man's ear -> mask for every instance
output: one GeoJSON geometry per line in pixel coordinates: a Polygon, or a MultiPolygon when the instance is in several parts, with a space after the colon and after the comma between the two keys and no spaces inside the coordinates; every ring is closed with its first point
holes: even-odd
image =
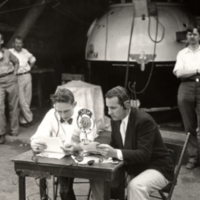
{"type": "Polygon", "coordinates": [[[128,100],[124,102],[124,105],[125,109],[130,109],[131,107],[130,101],[128,100]]]}
{"type": "Polygon", "coordinates": [[[1,44],[5,43],[3,42],[5,41],[1,40],[1,44]]]}
{"type": "Polygon", "coordinates": [[[77,102],[74,102],[73,105],[74,108],[77,104],[77,102]]]}

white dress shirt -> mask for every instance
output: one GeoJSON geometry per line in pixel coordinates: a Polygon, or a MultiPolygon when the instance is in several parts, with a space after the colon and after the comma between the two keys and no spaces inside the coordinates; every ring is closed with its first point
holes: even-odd
{"type": "Polygon", "coordinates": [[[20,52],[17,51],[13,48],[8,50],[12,51],[10,52],[13,54],[18,58],[19,62],[19,66],[18,73],[23,73],[27,72],[31,70],[31,68],[29,64],[30,63],[34,63],[36,60],[36,58],[27,50],[23,48],[22,48],[20,52]]]}
{"type": "MultiPolygon", "coordinates": [[[[75,107],[73,116],[71,117],[73,120],[71,125],[66,121],[62,123],[60,121],[61,118],[54,108],[48,111],[38,128],[36,132],[31,138],[31,140],[34,139],[38,138],[38,136],[49,136],[62,138],[61,139],[64,144],[77,143],[78,143],[82,140],[85,139],[85,135],[79,128],[77,124],[78,111],[82,108],[78,107],[75,107]]],[[[93,141],[96,136],[97,138],[96,131],[96,127],[94,124],[94,128],[92,132],[87,135],[88,139],[91,141],[93,141]]]]}
{"type": "Polygon", "coordinates": [[[189,50],[191,49],[187,48],[189,47],[185,48],[178,53],[177,57],[177,61],[175,65],[175,67],[173,71],[173,72],[176,76],[176,71],[179,70],[194,70],[199,69],[200,71],[200,45],[196,51],[189,50]]]}
{"type": "MultiPolygon", "coordinates": [[[[127,127],[129,119],[130,111],[129,109],[129,112],[127,116],[121,121],[120,127],[120,131],[122,139],[123,146],[125,144],[125,140],[127,127]]],[[[117,158],[121,160],[123,160],[123,158],[122,151],[118,149],[117,150],[117,158]]]]}

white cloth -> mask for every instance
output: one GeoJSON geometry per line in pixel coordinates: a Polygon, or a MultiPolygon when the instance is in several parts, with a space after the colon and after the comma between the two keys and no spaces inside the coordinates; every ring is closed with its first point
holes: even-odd
{"type": "Polygon", "coordinates": [[[176,71],[179,70],[194,70],[199,69],[200,71],[200,45],[199,48],[195,51],[190,50],[187,46],[187,48],[185,48],[178,53],[177,57],[177,61],[175,65],[175,67],[173,71],[173,72],[176,76],[176,71]]]}
{"type": "MultiPolygon", "coordinates": [[[[150,200],[150,199],[149,195],[154,192],[159,190],[165,187],[169,182],[159,171],[152,169],[150,169],[143,172],[131,180],[128,185],[127,192],[128,196],[128,200],[150,200]]],[[[99,180],[90,180],[90,183],[92,191],[93,196],[93,200],[103,200],[103,181],[99,180]]],[[[120,180],[123,181],[125,180],[120,180]]]]}
{"type": "Polygon", "coordinates": [[[17,57],[19,61],[19,66],[18,73],[23,73],[31,70],[31,68],[29,64],[30,63],[28,62],[33,63],[36,61],[36,58],[27,50],[23,48],[22,48],[20,52],[17,51],[13,48],[12,48],[8,50],[17,57]]]}
{"type": "MultiPolygon", "coordinates": [[[[71,125],[70,125],[66,122],[61,123],[60,121],[60,117],[59,115],[53,107],[45,116],[43,120],[39,126],[36,132],[31,138],[31,140],[34,139],[38,138],[38,136],[49,136],[62,138],[61,139],[65,146],[65,144],[74,143],[78,143],[82,140],[85,139],[85,135],[86,134],[82,133],[77,124],[77,120],[78,112],[81,108],[79,107],[75,107],[73,116],[71,117],[73,120],[71,125]]],[[[96,127],[94,124],[94,128],[92,132],[87,135],[88,139],[91,141],[93,141],[96,136],[96,127]]]]}
{"type": "Polygon", "coordinates": [[[60,88],[64,88],[69,89],[74,95],[76,103],[77,101],[77,106],[86,108],[90,110],[94,115],[94,117],[98,131],[103,130],[108,131],[112,130],[110,128],[110,120],[104,120],[104,103],[102,91],[100,86],[91,84],[81,81],[71,81],[63,85],[57,87],[57,89],[60,88]],[[105,121],[107,122],[109,123],[105,123],[105,121]]]}

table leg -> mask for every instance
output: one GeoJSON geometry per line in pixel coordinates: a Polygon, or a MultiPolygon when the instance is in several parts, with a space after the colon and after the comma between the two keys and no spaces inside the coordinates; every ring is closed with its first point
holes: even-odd
{"type": "Polygon", "coordinates": [[[19,200],[26,200],[26,187],[25,189],[26,183],[25,176],[20,176],[19,174],[18,178],[19,184],[19,200]]]}
{"type": "Polygon", "coordinates": [[[46,180],[45,178],[41,178],[39,182],[40,188],[40,192],[41,200],[48,200],[48,198],[46,192],[47,189],[46,180]]]}
{"type": "Polygon", "coordinates": [[[104,200],[110,200],[110,182],[109,181],[104,181],[103,190],[103,192],[104,200]]]}
{"type": "Polygon", "coordinates": [[[119,180],[124,180],[124,181],[120,183],[119,192],[119,200],[125,200],[125,181],[126,183],[125,176],[125,172],[123,168],[120,170],[120,176],[119,180]]]}

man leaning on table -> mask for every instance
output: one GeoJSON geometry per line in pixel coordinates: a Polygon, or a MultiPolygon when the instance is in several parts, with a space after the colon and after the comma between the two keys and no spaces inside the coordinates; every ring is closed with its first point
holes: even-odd
{"type": "MultiPolygon", "coordinates": [[[[75,101],[73,93],[69,90],[59,88],[52,98],[52,101],[54,105],[54,108],[50,109],[39,126],[35,134],[31,138],[31,146],[34,152],[38,153],[42,151],[46,148],[45,141],[41,141],[40,136],[44,136],[59,137],[62,141],[65,147],[65,152],[69,153],[81,150],[79,145],[81,141],[85,140],[85,134],[81,133],[81,131],[77,125],[77,120],[78,112],[81,108],[76,106],[77,102],[75,101]]],[[[63,177],[59,177],[60,187],[60,195],[62,200],[76,200],[75,195],[73,189],[73,178],[63,177]]],[[[96,136],[96,127],[94,127],[93,132],[88,135],[89,141],[93,141],[96,136]]]]}
{"type": "MultiPolygon", "coordinates": [[[[127,190],[128,200],[149,200],[150,193],[163,188],[173,179],[174,171],[174,166],[167,149],[163,142],[162,138],[157,125],[150,115],[138,109],[131,107],[129,95],[126,89],[120,86],[118,86],[108,91],[106,95],[106,105],[108,108],[108,113],[111,117],[111,127],[112,129],[110,145],[104,144],[99,145],[98,149],[103,156],[117,158],[124,161],[126,171],[130,177],[127,190]]],[[[93,200],[103,200],[103,182],[100,180],[91,180],[91,185],[93,197],[93,200]]]]}

